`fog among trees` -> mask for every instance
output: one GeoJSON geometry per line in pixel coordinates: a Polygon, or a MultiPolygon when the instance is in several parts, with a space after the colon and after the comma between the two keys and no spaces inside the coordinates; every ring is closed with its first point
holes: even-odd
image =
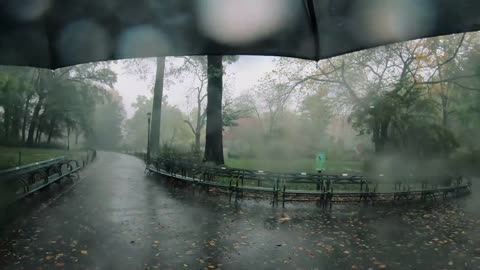
{"type": "MultiPolygon", "coordinates": [[[[317,152],[326,152],[331,159],[364,161],[393,153],[413,159],[460,158],[477,160],[480,141],[476,138],[480,135],[480,37],[477,32],[417,40],[370,49],[316,62],[289,58],[274,58],[274,68],[259,80],[252,89],[238,94],[227,82],[236,74],[226,74],[225,67],[235,62],[236,57],[223,57],[223,83],[221,108],[216,107],[213,112],[221,116],[223,127],[212,126],[222,132],[223,150],[226,159],[259,159],[280,160],[312,159],[317,152]]],[[[111,150],[145,152],[148,138],[147,114],[152,112],[154,82],[149,96],[138,96],[133,105],[134,115],[127,119],[121,95],[114,87],[118,77],[109,61],[75,66],[54,71],[14,67],[0,67],[0,133],[2,144],[50,147],[91,147],[111,150]]],[[[203,158],[208,117],[207,106],[209,81],[207,56],[189,56],[167,58],[165,64],[159,140],[160,150],[167,149],[203,158]],[[169,103],[168,93],[171,86],[188,88],[186,100],[188,110],[181,109],[169,103]]],[[[132,73],[146,80],[155,59],[137,59],[124,62],[132,73]]]]}

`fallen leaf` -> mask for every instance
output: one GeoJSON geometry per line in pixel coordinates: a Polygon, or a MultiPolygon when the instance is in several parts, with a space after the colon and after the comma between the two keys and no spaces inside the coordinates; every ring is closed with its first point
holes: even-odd
{"type": "Polygon", "coordinates": [[[86,255],[88,255],[88,251],[86,250],[81,250],[81,254],[86,255]]]}
{"type": "Polygon", "coordinates": [[[281,218],[279,220],[280,223],[284,223],[290,221],[291,219],[287,214],[283,213],[281,216],[281,218]]]}

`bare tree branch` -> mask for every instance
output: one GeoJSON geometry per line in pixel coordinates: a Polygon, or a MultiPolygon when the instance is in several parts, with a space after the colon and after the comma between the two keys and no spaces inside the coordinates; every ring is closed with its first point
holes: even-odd
{"type": "Polygon", "coordinates": [[[342,82],[349,94],[353,99],[355,103],[360,104],[361,102],[360,98],[358,96],[353,89],[348,83],[345,76],[345,62],[343,59],[341,67],[341,76],[342,82]]]}
{"type": "Polygon", "coordinates": [[[458,54],[460,49],[463,44],[466,34],[467,33],[463,33],[459,42],[459,43],[456,48],[452,56],[446,60],[442,63],[441,63],[437,66],[440,67],[449,63],[450,62],[455,59],[458,54]]]}
{"type": "Polygon", "coordinates": [[[443,83],[448,82],[453,82],[457,80],[465,79],[470,78],[480,77],[480,74],[475,74],[471,75],[466,75],[453,77],[440,80],[434,81],[417,82],[418,85],[427,85],[443,83]]]}
{"type": "Polygon", "coordinates": [[[463,85],[457,82],[453,82],[453,84],[463,89],[473,91],[480,91],[480,88],[475,88],[463,85]]]}
{"type": "Polygon", "coordinates": [[[288,98],[298,86],[310,80],[315,81],[321,82],[332,83],[341,84],[342,82],[334,80],[317,78],[323,76],[327,77],[332,74],[336,73],[339,70],[336,66],[334,70],[333,70],[326,72],[321,68],[316,68],[322,72],[314,74],[313,74],[303,78],[297,81],[292,85],[291,85],[287,91],[280,96],[282,98],[288,98]]]}
{"type": "MultiPolygon", "coordinates": [[[[438,56],[436,57],[437,61],[436,66],[435,64],[435,69],[432,73],[427,80],[428,81],[429,81],[434,77],[437,72],[439,72],[441,67],[447,64],[455,59],[458,54],[460,49],[463,44],[466,35],[467,34],[463,33],[458,45],[457,46],[455,50],[453,55],[443,62],[442,63],[438,63],[438,56]]],[[[429,67],[432,68],[434,67],[429,67]]]]}
{"type": "Polygon", "coordinates": [[[208,96],[206,92],[202,97],[200,97],[199,101],[200,99],[200,103],[204,101],[207,96],[208,96]]]}
{"type": "Polygon", "coordinates": [[[196,132],[192,124],[189,120],[184,120],[185,123],[189,126],[191,130],[194,135],[196,134],[196,132]]]}

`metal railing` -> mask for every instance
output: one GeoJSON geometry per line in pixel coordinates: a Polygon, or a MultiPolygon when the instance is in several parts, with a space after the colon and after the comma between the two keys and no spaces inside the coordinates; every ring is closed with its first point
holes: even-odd
{"type": "Polygon", "coordinates": [[[317,201],[321,206],[326,206],[336,202],[361,202],[372,203],[384,201],[399,202],[418,200],[436,200],[440,198],[455,197],[469,193],[471,189],[471,180],[467,181],[461,177],[452,178],[449,186],[439,186],[434,182],[423,181],[414,186],[409,183],[383,183],[378,179],[368,179],[362,176],[336,175],[301,173],[278,173],[255,170],[250,170],[234,168],[209,166],[189,160],[158,158],[147,163],[146,172],[155,173],[170,177],[177,182],[185,182],[206,187],[215,187],[230,194],[230,199],[233,195],[238,196],[251,195],[255,193],[267,193],[272,195],[272,204],[277,204],[281,201],[283,206],[288,201],[317,201]],[[378,191],[384,185],[392,186],[392,190],[384,191],[378,191]]]}
{"type": "Polygon", "coordinates": [[[67,158],[63,156],[43,161],[33,163],[0,171],[0,187],[4,196],[4,203],[11,203],[27,196],[65,178],[72,179],[78,176],[78,171],[82,168],[78,161],[66,159],[67,158]]]}

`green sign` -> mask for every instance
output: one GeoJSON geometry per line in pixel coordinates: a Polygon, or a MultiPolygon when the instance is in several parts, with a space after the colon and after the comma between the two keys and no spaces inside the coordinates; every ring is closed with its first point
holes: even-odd
{"type": "Polygon", "coordinates": [[[324,152],[320,152],[316,157],[315,168],[317,172],[321,172],[325,170],[326,166],[326,154],[324,152]]]}

